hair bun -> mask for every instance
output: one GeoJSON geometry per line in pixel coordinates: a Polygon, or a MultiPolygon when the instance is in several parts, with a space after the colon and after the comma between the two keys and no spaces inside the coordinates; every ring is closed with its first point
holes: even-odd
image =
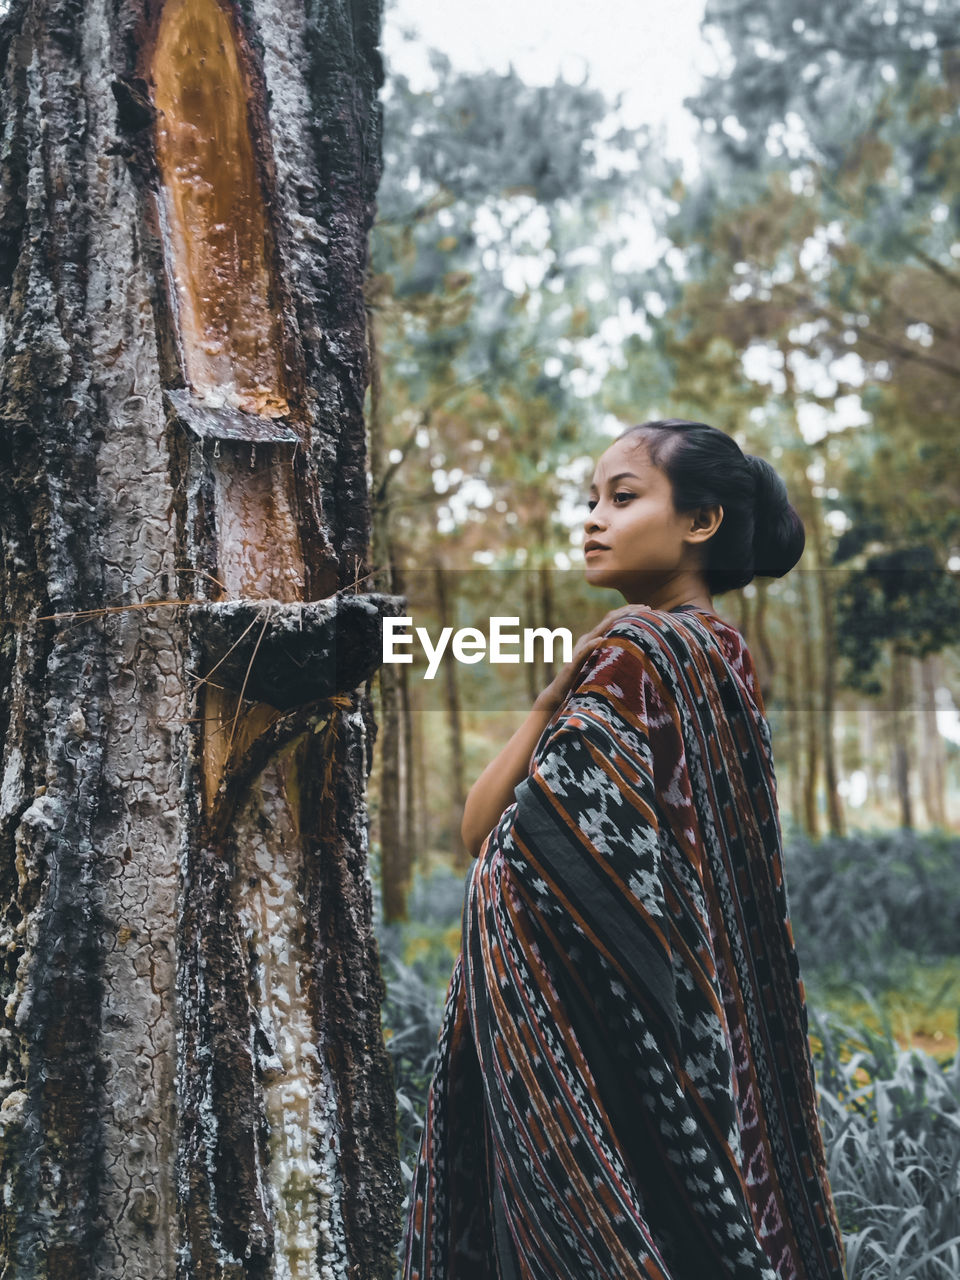
{"type": "Polygon", "coordinates": [[[754,455],[745,455],[755,481],[753,550],[755,562],[754,571],[757,575],[779,578],[786,574],[800,560],[805,544],[805,530],[799,515],[790,502],[784,482],[773,467],[764,459],[754,455]]]}

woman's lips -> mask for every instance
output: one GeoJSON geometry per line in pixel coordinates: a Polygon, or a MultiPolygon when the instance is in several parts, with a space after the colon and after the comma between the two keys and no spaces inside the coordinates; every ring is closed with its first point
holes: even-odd
{"type": "Polygon", "coordinates": [[[609,547],[598,545],[592,545],[585,548],[584,553],[586,559],[593,555],[609,550],[609,547]]]}

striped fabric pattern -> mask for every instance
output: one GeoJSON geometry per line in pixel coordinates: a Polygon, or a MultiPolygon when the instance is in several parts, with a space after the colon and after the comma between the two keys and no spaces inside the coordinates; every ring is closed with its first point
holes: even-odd
{"type": "Polygon", "coordinates": [[[404,1241],[404,1280],[774,1280],[837,1280],[844,1275],[841,1241],[825,1169],[803,992],[787,914],[771,740],[752,661],[740,632],[714,614],[688,606],[669,612],[639,606],[613,626],[544,732],[512,802],[487,838],[466,882],[461,952],[451,977],[404,1241]]]}

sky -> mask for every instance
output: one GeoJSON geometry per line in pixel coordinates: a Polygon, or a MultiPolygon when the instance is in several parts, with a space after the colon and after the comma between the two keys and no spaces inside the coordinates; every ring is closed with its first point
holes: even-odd
{"type": "Polygon", "coordinates": [[[682,101],[697,89],[701,72],[715,66],[699,30],[705,0],[674,0],[668,7],[660,0],[487,0],[475,5],[455,5],[446,0],[394,0],[385,13],[383,47],[388,63],[425,86],[429,70],[422,48],[427,44],[446,52],[455,65],[467,70],[506,70],[511,62],[521,77],[532,83],[551,83],[559,76],[578,83],[586,73],[591,84],[612,98],[622,92],[624,120],[628,125],[664,125],[671,153],[692,160],[694,123],[682,101]],[[403,31],[413,29],[420,35],[417,43],[404,40],[403,31]]]}

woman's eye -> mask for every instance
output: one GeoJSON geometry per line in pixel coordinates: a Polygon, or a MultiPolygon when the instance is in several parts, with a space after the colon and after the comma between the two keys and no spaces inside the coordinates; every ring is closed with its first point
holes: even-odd
{"type": "Polygon", "coordinates": [[[597,504],[597,499],[589,499],[586,504],[589,511],[593,510],[597,504]]]}
{"type": "Polygon", "coordinates": [[[615,501],[626,500],[628,501],[636,496],[628,491],[618,491],[613,495],[615,501]]]}

